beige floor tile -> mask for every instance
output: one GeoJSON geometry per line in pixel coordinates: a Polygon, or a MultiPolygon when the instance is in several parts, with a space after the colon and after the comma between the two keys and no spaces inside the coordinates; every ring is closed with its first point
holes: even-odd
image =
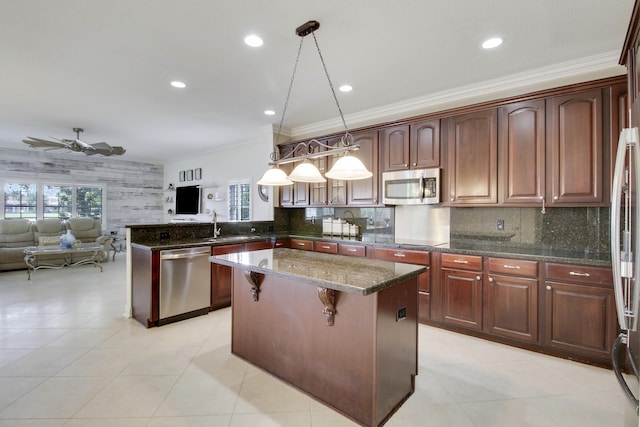
{"type": "Polygon", "coordinates": [[[476,427],[472,420],[463,412],[458,404],[434,404],[436,405],[425,404],[415,401],[408,400],[388,421],[385,427],[404,427],[408,426],[443,427],[476,427]]]}
{"type": "Polygon", "coordinates": [[[220,371],[214,376],[203,374],[195,374],[183,375],[173,387],[154,415],[163,417],[168,416],[207,415],[229,414],[233,412],[244,377],[244,373],[235,373],[227,371],[220,371]]]}
{"type": "Polygon", "coordinates": [[[30,349],[0,349],[0,368],[1,368],[21,358],[34,350],[30,349]]]}
{"type": "Polygon", "coordinates": [[[196,416],[174,417],[155,417],[151,418],[146,427],[228,427],[231,419],[231,415],[216,415],[214,416],[196,416]]]}
{"type": "Polygon", "coordinates": [[[138,348],[124,349],[96,348],[89,351],[58,372],[55,376],[83,376],[87,377],[96,376],[117,376],[141,354],[142,349],[138,348]]]}
{"type": "Polygon", "coordinates": [[[476,427],[510,427],[514,426],[523,427],[564,427],[555,422],[533,404],[527,401],[520,399],[505,400],[482,402],[477,402],[461,403],[460,405],[463,410],[473,421],[476,427]]]}
{"type": "Polygon", "coordinates": [[[311,420],[309,411],[303,412],[284,412],[266,413],[236,414],[232,415],[229,427],[311,427],[311,420]]]}
{"type": "Polygon", "coordinates": [[[48,377],[2,377],[0,380],[0,411],[10,404],[14,402],[25,394],[33,389],[45,381],[48,377]]]}
{"type": "Polygon", "coordinates": [[[105,377],[97,378],[50,378],[25,394],[0,412],[0,418],[20,418],[27,419],[32,418],[36,419],[51,418],[71,418],[88,402],[95,396],[109,383],[110,379],[105,377]]]}
{"type": "Polygon", "coordinates": [[[64,425],[64,427],[144,427],[148,425],[148,418],[113,418],[111,419],[69,419],[64,425]]]}
{"type": "Polygon", "coordinates": [[[87,352],[87,349],[68,349],[36,349],[21,358],[6,366],[0,369],[0,377],[7,376],[49,376],[54,375],[87,352]]]}
{"type": "Polygon", "coordinates": [[[182,374],[190,364],[193,358],[199,350],[199,347],[178,347],[155,347],[143,350],[137,358],[124,369],[121,375],[161,375],[182,374]]]}
{"type": "Polygon", "coordinates": [[[154,376],[122,376],[114,378],[103,390],[77,412],[73,417],[80,418],[151,417],[158,408],[178,379],[179,375],[156,375],[154,376]]]}
{"type": "Polygon", "coordinates": [[[68,328],[62,329],[43,329],[38,327],[33,329],[27,329],[20,333],[0,341],[0,348],[27,349],[34,349],[42,347],[69,333],[73,330],[68,328]]]}
{"type": "Polygon", "coordinates": [[[68,421],[65,419],[52,419],[48,420],[46,419],[42,420],[36,419],[29,420],[11,419],[0,419],[0,427],[61,427],[68,421]]]}
{"type": "Polygon", "coordinates": [[[104,329],[97,329],[75,329],[45,345],[44,348],[86,348],[90,349],[95,347],[114,334],[114,330],[104,329]]]}
{"type": "Polygon", "coordinates": [[[254,368],[250,368],[246,374],[234,412],[235,414],[246,413],[263,413],[284,412],[309,411],[311,399],[301,392],[270,375],[254,368]]]}

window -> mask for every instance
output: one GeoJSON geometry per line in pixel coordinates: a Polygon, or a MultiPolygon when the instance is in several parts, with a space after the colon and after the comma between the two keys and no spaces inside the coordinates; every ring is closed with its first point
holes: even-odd
{"type": "Polygon", "coordinates": [[[52,218],[67,219],[72,217],[73,188],[70,186],[66,186],[44,185],[42,193],[43,199],[43,218],[52,218]]]}
{"type": "Polygon", "coordinates": [[[37,186],[34,184],[6,184],[4,188],[4,219],[23,218],[33,220],[37,220],[37,186]]]}
{"type": "Polygon", "coordinates": [[[4,200],[3,211],[4,219],[19,218],[25,218],[33,221],[44,218],[58,218],[63,220],[73,217],[89,217],[103,221],[103,205],[104,191],[103,187],[95,185],[91,186],[29,183],[5,183],[3,188],[4,196],[0,201],[4,200]]]}
{"type": "Polygon", "coordinates": [[[229,221],[247,221],[251,219],[251,201],[250,197],[251,193],[251,186],[250,182],[240,182],[236,183],[229,184],[229,221]]]}

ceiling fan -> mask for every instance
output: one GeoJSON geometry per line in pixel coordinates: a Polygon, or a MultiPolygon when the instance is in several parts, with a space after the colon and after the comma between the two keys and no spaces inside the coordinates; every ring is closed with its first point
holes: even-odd
{"type": "Polygon", "coordinates": [[[76,139],[60,139],[52,137],[56,141],[51,141],[27,136],[29,137],[22,141],[33,148],[44,148],[45,151],[64,148],[68,149],[75,152],[81,152],[87,155],[92,155],[99,154],[104,156],[121,155],[127,151],[122,146],[112,146],[104,142],[90,144],[83,141],[79,138],[80,134],[84,130],[81,128],[73,128],[73,131],[76,132],[76,139]]]}

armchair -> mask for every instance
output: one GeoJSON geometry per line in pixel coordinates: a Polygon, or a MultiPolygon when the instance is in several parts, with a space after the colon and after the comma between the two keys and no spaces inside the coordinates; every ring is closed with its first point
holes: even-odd
{"type": "Polygon", "coordinates": [[[24,257],[23,248],[29,246],[34,246],[34,240],[33,227],[29,220],[25,219],[0,219],[0,271],[9,270],[22,269],[26,268],[24,257]]]}

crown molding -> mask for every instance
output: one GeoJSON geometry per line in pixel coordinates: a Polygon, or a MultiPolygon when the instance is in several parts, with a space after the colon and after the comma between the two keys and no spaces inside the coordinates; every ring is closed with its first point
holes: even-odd
{"type": "MultiPolygon", "coordinates": [[[[619,51],[613,51],[561,63],[507,76],[436,93],[346,115],[345,119],[351,129],[370,124],[427,113],[467,104],[498,99],[503,97],[524,94],[528,92],[596,79],[626,74],[626,69],[618,64],[619,51]]],[[[327,133],[344,127],[339,117],[311,124],[292,128],[290,133],[297,137],[327,133]]]]}

